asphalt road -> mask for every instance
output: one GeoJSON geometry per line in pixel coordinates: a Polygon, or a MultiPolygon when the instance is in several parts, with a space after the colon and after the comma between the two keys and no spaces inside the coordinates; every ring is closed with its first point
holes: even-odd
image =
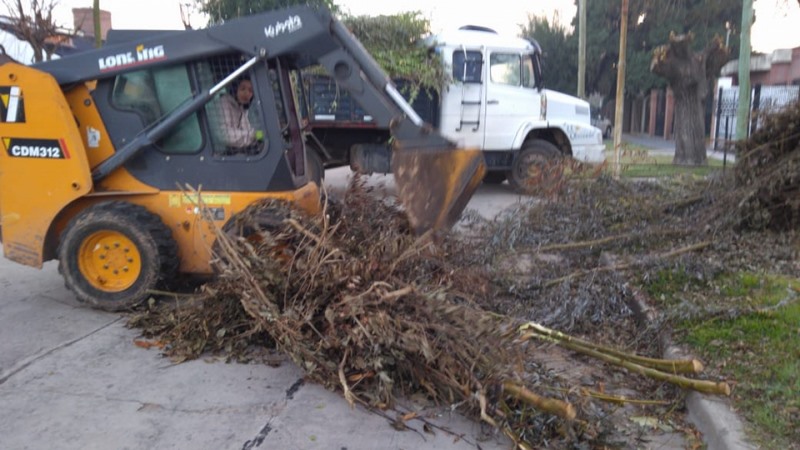
{"type": "MultiPolygon", "coordinates": [[[[422,423],[410,423],[417,431],[396,431],[385,418],[360,408],[351,409],[340,395],[303,381],[301,370],[288,361],[275,368],[261,364],[228,364],[211,358],[174,365],[155,349],[144,349],[133,345],[138,331],[126,328],[124,316],[92,310],[80,305],[66,289],[53,261],[41,270],[20,266],[0,257],[0,449],[351,449],[474,449],[479,441],[481,449],[510,448],[509,443],[495,436],[484,441],[485,428],[454,413],[442,413],[433,421],[452,432],[439,431],[432,435],[422,431],[422,423]]],[[[489,217],[521,201],[506,185],[482,187],[467,207],[489,217]]],[[[345,185],[349,169],[329,170],[326,184],[334,191],[345,185]]],[[[369,182],[392,189],[391,177],[373,176],[369,182]]]]}

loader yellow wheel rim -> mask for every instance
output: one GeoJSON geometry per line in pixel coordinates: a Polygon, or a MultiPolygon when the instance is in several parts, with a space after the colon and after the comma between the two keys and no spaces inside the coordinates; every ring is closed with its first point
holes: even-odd
{"type": "Polygon", "coordinates": [[[78,256],[78,264],[80,272],[90,285],[96,289],[108,292],[121,292],[131,287],[137,280],[141,272],[141,255],[135,244],[123,234],[112,230],[104,230],[91,233],[80,245],[78,256]]]}

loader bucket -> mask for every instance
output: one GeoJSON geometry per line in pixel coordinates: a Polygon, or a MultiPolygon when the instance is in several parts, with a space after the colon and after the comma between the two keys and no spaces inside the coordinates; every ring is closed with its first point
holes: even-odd
{"type": "Polygon", "coordinates": [[[396,140],[392,154],[392,167],[399,198],[405,209],[412,228],[419,235],[431,229],[451,228],[459,219],[461,214],[485,175],[486,169],[482,153],[479,149],[419,148],[404,147],[396,140]]]}

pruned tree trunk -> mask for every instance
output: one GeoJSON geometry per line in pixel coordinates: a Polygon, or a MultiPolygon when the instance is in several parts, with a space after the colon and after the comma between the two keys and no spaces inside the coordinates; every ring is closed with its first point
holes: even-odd
{"type": "Polygon", "coordinates": [[[673,164],[680,165],[705,165],[707,161],[705,142],[704,102],[710,90],[709,87],[728,58],[729,52],[718,37],[712,40],[702,52],[695,52],[691,49],[693,34],[676,35],[671,32],[668,44],[659,47],[654,51],[650,71],[666,79],[673,92],[675,100],[675,110],[674,133],[676,146],[673,164]]]}

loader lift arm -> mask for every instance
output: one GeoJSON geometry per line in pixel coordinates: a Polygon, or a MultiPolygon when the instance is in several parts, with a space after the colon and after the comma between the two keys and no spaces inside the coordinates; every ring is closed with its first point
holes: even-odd
{"type": "MultiPolygon", "coordinates": [[[[243,53],[251,58],[246,65],[267,57],[286,59],[299,68],[320,64],[333,76],[339,86],[347,90],[353,97],[374,119],[377,126],[389,129],[393,137],[392,165],[400,197],[413,227],[419,232],[434,228],[450,226],[455,222],[482,178],[485,169],[481,153],[477,150],[460,150],[422,121],[398,92],[389,78],[350,32],[326,10],[307,7],[295,7],[237,19],[218,26],[200,30],[166,32],[135,41],[110,45],[65,59],[36,64],[36,68],[51,74],[61,86],[106,78],[130,71],[164,66],[235,51],[243,53]]],[[[183,119],[201,108],[221,89],[236,77],[231,75],[207,92],[199,92],[93,169],[92,177],[97,181],[108,175],[153,142],[159,139],[183,119]]]]}

